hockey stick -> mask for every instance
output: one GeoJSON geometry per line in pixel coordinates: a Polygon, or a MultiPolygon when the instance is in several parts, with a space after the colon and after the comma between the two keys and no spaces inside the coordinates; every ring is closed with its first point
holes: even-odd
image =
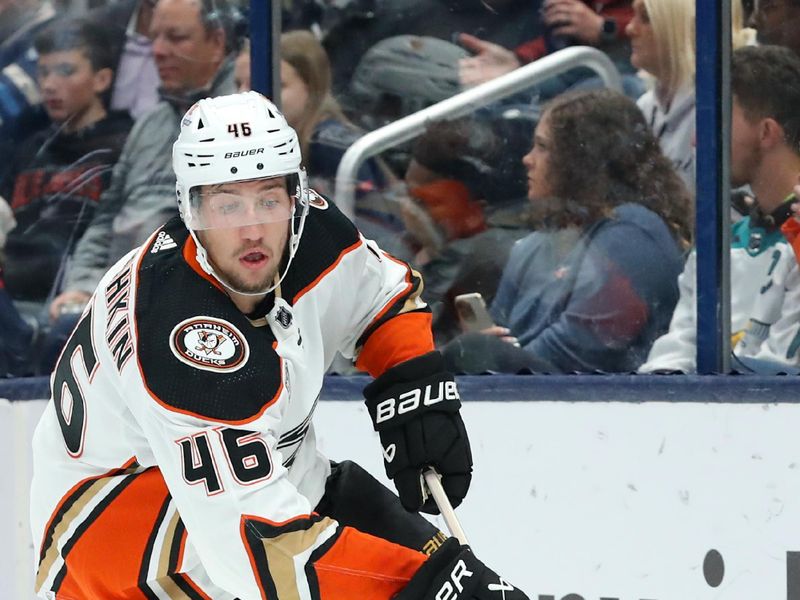
{"type": "Polygon", "coordinates": [[[452,536],[459,540],[462,545],[467,545],[469,544],[465,533],[460,524],[453,508],[443,488],[440,480],[441,476],[432,467],[427,469],[423,472],[423,476],[428,489],[433,497],[452,536]]]}

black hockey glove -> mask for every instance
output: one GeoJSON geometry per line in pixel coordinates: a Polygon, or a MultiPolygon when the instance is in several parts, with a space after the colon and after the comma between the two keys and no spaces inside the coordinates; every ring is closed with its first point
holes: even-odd
{"type": "Polygon", "coordinates": [[[469,443],[463,421],[459,413],[460,401],[453,376],[444,370],[442,356],[437,350],[394,366],[364,388],[366,404],[382,444],[386,473],[395,483],[402,505],[410,512],[422,511],[433,514],[439,513],[432,496],[424,500],[422,470],[430,465],[442,476],[442,485],[453,506],[460,504],[467,492],[471,480],[472,458],[469,443]]]}
{"type": "Polygon", "coordinates": [[[469,547],[460,545],[455,538],[450,538],[430,557],[414,575],[405,588],[395,595],[394,600],[530,600],[527,595],[506,581],[485,565],[474,555],[469,547]]]}

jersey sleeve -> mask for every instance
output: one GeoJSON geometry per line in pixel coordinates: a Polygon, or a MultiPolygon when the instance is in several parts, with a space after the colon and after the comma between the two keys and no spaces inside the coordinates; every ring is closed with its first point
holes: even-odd
{"type": "Polygon", "coordinates": [[[650,350],[647,361],[639,367],[639,372],[646,373],[665,370],[689,373],[695,371],[696,359],[696,257],[694,250],[688,258],[684,269],[678,279],[679,299],[672,316],[668,332],[657,339],[650,350]]]}
{"type": "Polygon", "coordinates": [[[768,282],[762,287],[746,330],[734,350],[736,354],[795,367],[800,363],[800,285],[800,272],[793,250],[786,245],[781,245],[781,258],[768,282]]]}
{"type": "Polygon", "coordinates": [[[337,301],[331,304],[325,319],[336,321],[342,343],[339,349],[345,357],[356,358],[356,367],[376,377],[396,364],[431,351],[434,347],[431,325],[431,310],[422,298],[423,283],[421,275],[406,263],[381,250],[375,242],[360,237],[357,246],[345,259],[333,283],[337,301]]]}

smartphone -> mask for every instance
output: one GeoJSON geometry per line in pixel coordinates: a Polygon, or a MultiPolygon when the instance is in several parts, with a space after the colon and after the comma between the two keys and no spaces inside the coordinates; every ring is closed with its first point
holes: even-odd
{"type": "Polygon", "coordinates": [[[454,300],[457,313],[463,328],[467,331],[479,331],[494,326],[495,324],[487,309],[484,301],[480,293],[469,293],[456,296],[454,300]]]}

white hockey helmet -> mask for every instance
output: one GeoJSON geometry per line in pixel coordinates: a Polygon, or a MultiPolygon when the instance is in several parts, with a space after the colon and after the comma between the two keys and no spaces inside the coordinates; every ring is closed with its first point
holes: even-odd
{"type": "Polygon", "coordinates": [[[188,110],[182,119],[179,136],[173,147],[173,166],[176,176],[176,192],[180,215],[196,242],[198,249],[198,261],[203,268],[230,289],[238,293],[245,293],[233,288],[213,271],[195,231],[217,227],[233,227],[273,221],[291,219],[287,262],[279,280],[273,286],[254,295],[271,291],[283,279],[297,250],[308,210],[309,193],[305,171],[301,166],[301,152],[297,134],[274,104],[257,92],[248,92],[200,100],[188,110]],[[254,215],[252,211],[242,220],[210,220],[201,209],[202,203],[201,186],[270,178],[286,176],[287,190],[293,200],[291,210],[280,212],[261,210],[254,215]]]}

